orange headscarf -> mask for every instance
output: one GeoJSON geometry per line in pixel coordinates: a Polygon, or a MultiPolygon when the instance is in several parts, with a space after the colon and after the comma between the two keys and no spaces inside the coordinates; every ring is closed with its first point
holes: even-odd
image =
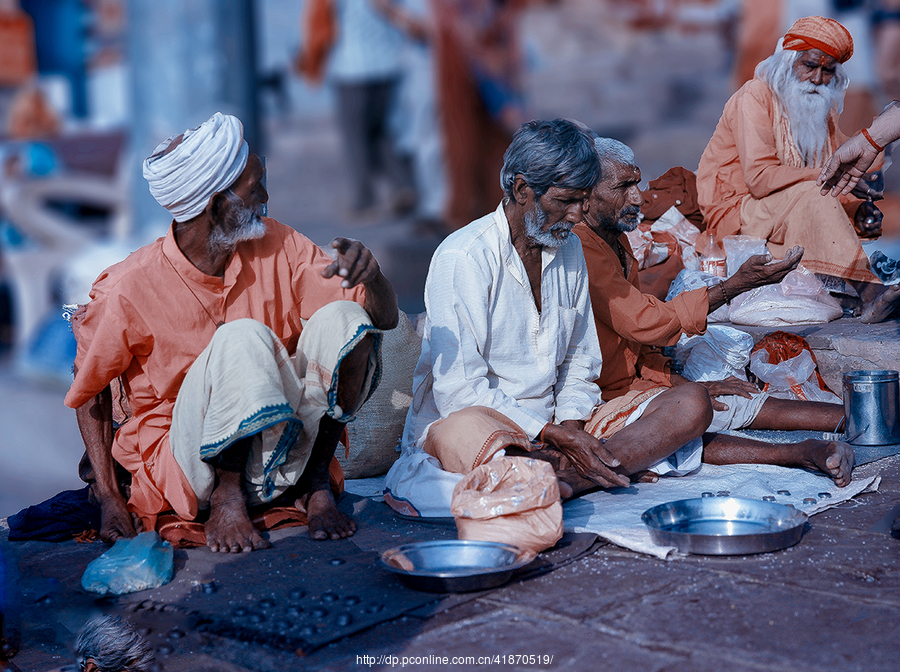
{"type": "Polygon", "coordinates": [[[787,50],[804,51],[814,49],[818,49],[834,58],[841,63],[845,63],[853,55],[853,40],[848,30],[836,20],[818,16],[811,16],[798,19],[784,36],[783,49],[787,50]]]}

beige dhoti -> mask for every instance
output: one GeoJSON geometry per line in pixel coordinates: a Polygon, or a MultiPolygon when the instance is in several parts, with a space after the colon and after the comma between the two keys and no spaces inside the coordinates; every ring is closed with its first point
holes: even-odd
{"type": "Polygon", "coordinates": [[[854,281],[879,282],[870,269],[869,263],[850,219],[838,199],[822,197],[816,182],[803,181],[758,200],[747,194],[741,204],[741,234],[766,239],[769,251],[776,258],[783,258],[785,252],[796,244],[806,248],[801,264],[810,271],[835,276],[854,281]]]}
{"type": "Polygon", "coordinates": [[[309,319],[299,338],[296,354],[291,357],[273,331],[258,321],[245,319],[223,324],[186,374],[174,407],[170,436],[173,454],[194,491],[200,507],[206,507],[215,484],[215,470],[205,461],[243,438],[252,436],[252,447],[243,476],[249,505],[269,502],[298,481],[308,462],[321,418],[326,415],[343,423],[349,422],[377,385],[380,374],[380,334],[363,308],[354,302],[338,301],[324,306],[309,319]],[[370,358],[366,380],[357,409],[342,409],[337,403],[338,370],[343,359],[368,333],[376,334],[376,345],[370,358]]]}

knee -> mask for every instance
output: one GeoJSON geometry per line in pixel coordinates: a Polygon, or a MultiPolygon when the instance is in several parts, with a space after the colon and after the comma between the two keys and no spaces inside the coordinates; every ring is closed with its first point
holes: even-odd
{"type": "Polygon", "coordinates": [[[709,394],[706,388],[699,383],[689,382],[672,389],[679,391],[679,416],[694,426],[702,425],[705,429],[712,422],[713,411],[709,394]]]}
{"type": "Polygon", "coordinates": [[[248,318],[243,318],[235,321],[225,323],[218,327],[210,344],[217,349],[236,349],[243,353],[249,348],[260,347],[271,351],[273,340],[277,338],[270,328],[264,324],[256,320],[248,318]]]}

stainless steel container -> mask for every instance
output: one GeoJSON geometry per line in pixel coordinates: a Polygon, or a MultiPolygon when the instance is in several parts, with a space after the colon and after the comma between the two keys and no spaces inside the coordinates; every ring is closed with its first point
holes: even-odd
{"type": "Polygon", "coordinates": [[[900,388],[897,371],[883,370],[881,371],[854,371],[843,374],[843,401],[846,420],[845,437],[849,443],[860,445],[883,445],[900,443],[900,409],[897,404],[900,397],[900,388]]]}

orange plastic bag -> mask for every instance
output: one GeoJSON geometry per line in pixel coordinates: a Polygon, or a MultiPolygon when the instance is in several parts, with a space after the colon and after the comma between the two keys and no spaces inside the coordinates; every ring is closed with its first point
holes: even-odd
{"type": "Polygon", "coordinates": [[[498,457],[475,468],[455,486],[450,509],[455,518],[459,539],[502,542],[515,545],[533,557],[539,552],[555,545],[563,535],[562,508],[557,478],[550,464],[543,461],[521,457],[498,457]]]}

